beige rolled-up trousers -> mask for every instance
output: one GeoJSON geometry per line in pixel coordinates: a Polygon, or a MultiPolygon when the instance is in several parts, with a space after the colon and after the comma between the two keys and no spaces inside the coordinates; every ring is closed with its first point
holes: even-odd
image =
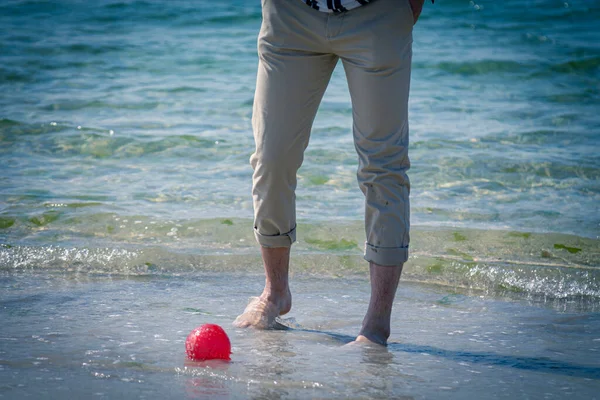
{"type": "Polygon", "coordinates": [[[378,0],[350,11],[332,14],[317,11],[297,0],[262,0],[263,21],[258,39],[259,60],[252,121],[256,148],[250,160],[253,170],[253,198],[255,214],[254,232],[259,244],[265,247],[290,247],[296,238],[296,216],[295,193],[297,178],[317,110],[338,59],[342,60],[351,96],[355,147],[358,155],[358,184],[365,196],[365,227],[366,231],[365,260],[382,265],[400,265],[408,259],[409,231],[409,197],[410,185],[407,172],[410,166],[408,154],[408,103],[412,50],[413,17],[408,0],[378,0]]]}

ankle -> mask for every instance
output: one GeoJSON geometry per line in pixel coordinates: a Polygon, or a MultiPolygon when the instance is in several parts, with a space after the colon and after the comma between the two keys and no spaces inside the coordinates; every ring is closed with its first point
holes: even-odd
{"type": "Polygon", "coordinates": [[[385,313],[382,315],[372,312],[367,312],[367,313],[363,321],[361,329],[359,334],[367,337],[373,341],[370,337],[374,337],[378,338],[377,342],[381,341],[386,342],[390,335],[391,331],[391,317],[390,313],[385,313]]]}
{"type": "Polygon", "coordinates": [[[288,297],[289,291],[290,290],[274,290],[265,288],[260,297],[265,300],[274,303],[278,303],[284,299],[288,297]]]}
{"type": "Polygon", "coordinates": [[[290,311],[291,307],[291,292],[288,287],[280,287],[274,288],[266,285],[260,297],[264,300],[268,302],[276,305],[284,310],[290,311]]]}
{"type": "Polygon", "coordinates": [[[275,303],[282,301],[288,301],[292,296],[289,286],[283,287],[279,287],[275,288],[268,285],[266,285],[260,297],[268,301],[275,303]]]}
{"type": "Polygon", "coordinates": [[[364,324],[359,333],[359,336],[363,336],[372,342],[384,345],[386,345],[388,339],[390,335],[390,329],[389,325],[385,326],[386,325],[366,325],[364,324]]]}
{"type": "Polygon", "coordinates": [[[277,297],[286,296],[290,291],[289,286],[287,280],[283,282],[274,283],[266,279],[265,284],[263,291],[263,295],[271,297],[277,297]]]}

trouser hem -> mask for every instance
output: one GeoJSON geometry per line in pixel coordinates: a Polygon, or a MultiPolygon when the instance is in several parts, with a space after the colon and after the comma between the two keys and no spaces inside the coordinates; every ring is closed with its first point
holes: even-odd
{"type": "Polygon", "coordinates": [[[370,243],[365,243],[365,247],[364,260],[384,266],[396,266],[401,265],[408,260],[408,247],[379,247],[368,244],[370,243]]]}
{"type": "Polygon", "coordinates": [[[258,232],[257,228],[254,228],[254,232],[256,240],[262,247],[273,248],[286,247],[290,247],[296,240],[296,226],[290,231],[284,234],[272,235],[264,235],[258,232]]]}

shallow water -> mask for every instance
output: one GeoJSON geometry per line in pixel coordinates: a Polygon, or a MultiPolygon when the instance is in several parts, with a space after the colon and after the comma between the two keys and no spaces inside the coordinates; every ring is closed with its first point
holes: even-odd
{"type": "Polygon", "coordinates": [[[582,306],[569,312],[538,302],[516,298],[492,299],[475,294],[404,282],[395,303],[391,342],[388,348],[344,347],[358,331],[368,299],[368,284],[365,280],[296,276],[294,280],[294,311],[286,321],[296,329],[285,331],[263,331],[236,329],[229,325],[246,299],[260,289],[261,276],[250,274],[199,273],[191,275],[122,278],[82,275],[3,274],[1,281],[4,294],[0,309],[3,326],[0,339],[0,394],[8,398],[40,397],[49,398],[78,397],[123,398],[344,398],[479,398],[484,392],[488,398],[596,398],[600,387],[600,365],[598,361],[600,317],[582,306]],[[232,340],[232,361],[196,363],[185,360],[184,339],[195,326],[209,322],[223,325],[232,340]]]}

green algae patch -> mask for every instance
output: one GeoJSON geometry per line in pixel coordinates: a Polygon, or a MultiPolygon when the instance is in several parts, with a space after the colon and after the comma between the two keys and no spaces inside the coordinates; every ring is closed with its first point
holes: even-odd
{"type": "Polygon", "coordinates": [[[451,255],[458,256],[468,261],[474,261],[474,258],[470,255],[468,254],[452,248],[448,248],[447,250],[446,248],[447,253],[451,255]]]}
{"type": "Polygon", "coordinates": [[[531,233],[527,232],[519,232],[513,231],[515,232],[510,232],[509,231],[508,236],[512,237],[521,238],[527,239],[531,237],[531,233]]]}
{"type": "Polygon", "coordinates": [[[311,245],[319,248],[325,250],[349,250],[357,248],[358,246],[356,242],[351,240],[342,239],[338,241],[334,240],[323,240],[319,239],[305,238],[305,242],[311,245]]]}
{"type": "Polygon", "coordinates": [[[348,268],[352,267],[353,263],[352,257],[348,256],[340,256],[338,259],[340,263],[344,268],[348,268]]]}
{"type": "Polygon", "coordinates": [[[531,237],[531,233],[529,232],[518,232],[514,231],[516,232],[510,232],[509,231],[508,236],[522,238],[527,239],[531,237]]]}
{"type": "Polygon", "coordinates": [[[567,251],[572,254],[575,254],[581,251],[582,250],[581,248],[571,247],[561,244],[554,244],[554,248],[557,249],[562,249],[567,251]]]}
{"type": "Polygon", "coordinates": [[[329,179],[328,177],[317,175],[319,176],[310,176],[308,179],[311,184],[316,185],[323,185],[329,181],[329,179]]]}
{"type": "Polygon", "coordinates": [[[36,216],[34,216],[29,218],[29,222],[39,227],[45,226],[59,219],[60,214],[57,212],[53,211],[49,211],[36,216]]]}
{"type": "Polygon", "coordinates": [[[444,266],[441,262],[437,262],[426,267],[426,271],[433,274],[440,274],[443,272],[444,266]]]}
{"type": "Polygon", "coordinates": [[[223,219],[225,220],[221,220],[221,224],[230,226],[234,224],[233,223],[230,219],[223,219]]]}
{"type": "Polygon", "coordinates": [[[6,229],[14,225],[15,219],[10,217],[0,217],[0,229],[6,229]]]}
{"type": "Polygon", "coordinates": [[[467,239],[467,237],[458,232],[453,232],[453,240],[457,242],[464,241],[468,240],[467,239]]]}

